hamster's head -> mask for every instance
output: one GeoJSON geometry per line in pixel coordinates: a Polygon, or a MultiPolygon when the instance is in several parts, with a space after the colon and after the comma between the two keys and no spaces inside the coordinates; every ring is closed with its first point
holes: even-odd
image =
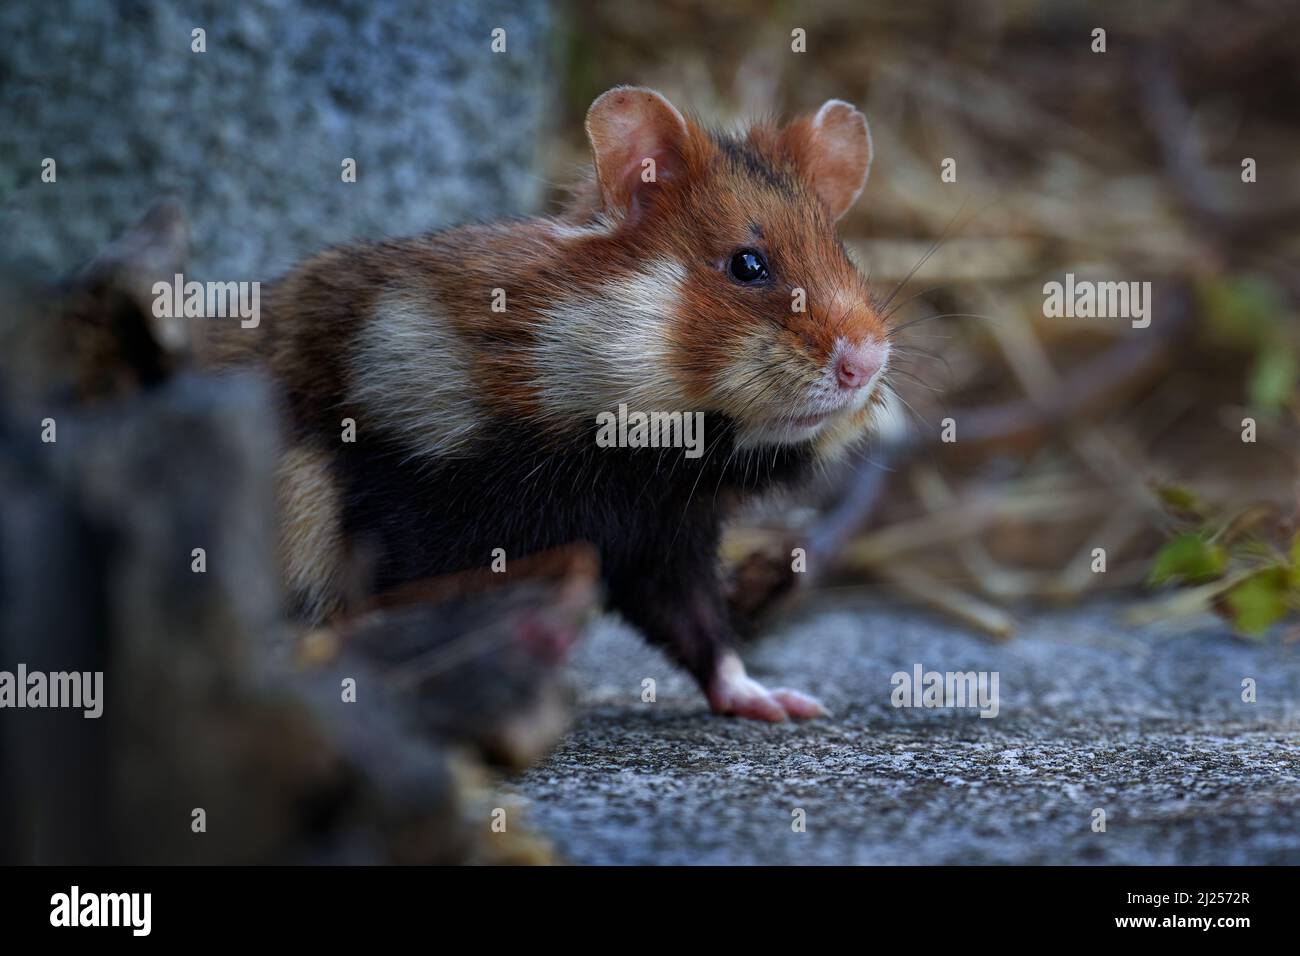
{"type": "Polygon", "coordinates": [[[611,332],[638,367],[637,406],[719,414],[735,424],[740,446],[811,445],[818,454],[831,454],[866,429],[881,396],[891,350],[884,323],[863,278],[837,236],[836,223],[858,198],[866,180],[873,152],[866,120],[852,105],[836,99],[783,127],[760,123],[735,136],[711,132],[688,120],[661,95],[648,89],[623,87],[607,91],[592,104],[586,123],[593,150],[602,217],[611,232],[623,304],[611,332]]]}

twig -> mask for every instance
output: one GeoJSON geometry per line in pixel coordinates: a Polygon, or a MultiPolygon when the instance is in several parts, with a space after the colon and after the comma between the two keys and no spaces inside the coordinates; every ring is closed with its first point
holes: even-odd
{"type": "Polygon", "coordinates": [[[916,601],[962,621],[998,641],[1005,641],[1011,637],[1015,629],[1014,619],[1004,611],[944,584],[913,565],[880,567],[877,573],[891,583],[894,588],[916,601]]]}

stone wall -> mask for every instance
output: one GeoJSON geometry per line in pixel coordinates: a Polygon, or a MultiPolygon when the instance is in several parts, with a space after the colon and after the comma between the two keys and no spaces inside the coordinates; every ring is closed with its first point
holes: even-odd
{"type": "Polygon", "coordinates": [[[0,11],[0,228],[7,256],[61,272],[88,258],[162,196],[179,199],[193,222],[193,277],[232,280],[272,278],[308,252],[349,238],[411,234],[460,220],[531,212],[542,191],[534,165],[552,91],[551,12],[547,3],[500,0],[366,0],[155,3],[129,0],[7,0],[0,11]],[[343,158],[357,160],[357,182],[341,182],[343,158]],[[56,160],[57,182],[41,182],[42,160],[56,160]],[[206,30],[206,53],[192,52],[192,29],[206,30]],[[492,30],[505,29],[506,52],[492,52],[492,30]]]}

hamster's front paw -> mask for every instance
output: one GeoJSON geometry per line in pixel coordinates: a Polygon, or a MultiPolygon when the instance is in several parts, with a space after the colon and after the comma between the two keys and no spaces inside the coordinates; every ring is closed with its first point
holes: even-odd
{"type": "Polygon", "coordinates": [[[714,713],[777,722],[790,718],[803,719],[830,715],[823,705],[813,697],[791,689],[781,688],[770,690],[747,675],[743,664],[735,654],[727,654],[720,660],[706,692],[714,713]]]}

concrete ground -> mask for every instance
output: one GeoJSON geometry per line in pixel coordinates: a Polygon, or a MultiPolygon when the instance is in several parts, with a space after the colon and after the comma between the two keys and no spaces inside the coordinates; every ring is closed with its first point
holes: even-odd
{"type": "Polygon", "coordinates": [[[563,859],[580,864],[951,864],[959,863],[1110,864],[1300,864],[1300,645],[1238,640],[1211,619],[1162,628],[1129,626],[1116,603],[1028,616],[1016,639],[1000,646],[925,612],[860,598],[836,600],[787,623],[747,652],[751,674],[820,695],[835,716],[805,724],[770,725],[710,716],[695,688],[625,627],[607,620],[578,651],[573,672],[579,703],[574,728],[546,761],[512,784],[531,826],[552,838],[563,859]],[[999,672],[998,716],[981,719],[977,710],[894,708],[891,676],[919,663],[927,670],[999,672]],[[1257,703],[1242,702],[1243,678],[1255,679],[1257,703]],[[656,680],[656,702],[641,702],[643,679],[656,680]],[[1093,832],[1096,809],[1105,812],[1105,832],[1093,832]],[[804,810],[805,832],[794,832],[795,810],[804,810]]]}

